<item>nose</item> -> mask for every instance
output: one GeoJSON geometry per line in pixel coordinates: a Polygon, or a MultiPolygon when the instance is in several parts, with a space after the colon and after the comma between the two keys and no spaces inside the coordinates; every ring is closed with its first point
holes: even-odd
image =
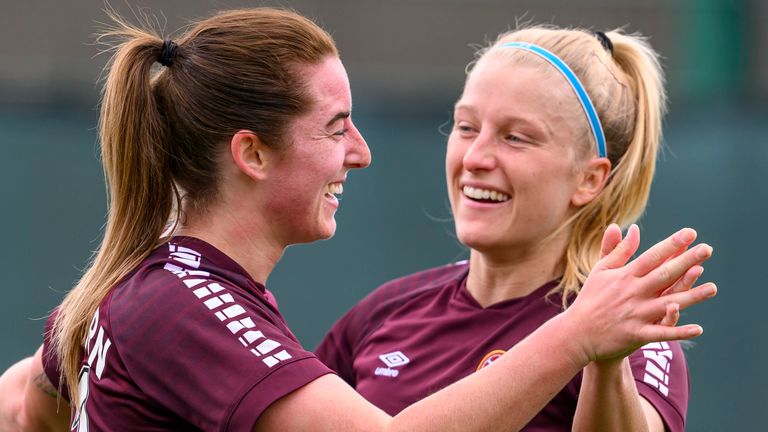
{"type": "Polygon", "coordinates": [[[350,143],[346,157],[346,165],[352,168],[364,168],[370,165],[371,161],[371,152],[365,140],[357,128],[352,123],[349,128],[349,132],[350,143]]]}
{"type": "Polygon", "coordinates": [[[471,143],[465,153],[462,161],[465,169],[471,172],[494,169],[496,165],[496,159],[493,148],[493,136],[489,133],[484,133],[481,131],[471,143]]]}

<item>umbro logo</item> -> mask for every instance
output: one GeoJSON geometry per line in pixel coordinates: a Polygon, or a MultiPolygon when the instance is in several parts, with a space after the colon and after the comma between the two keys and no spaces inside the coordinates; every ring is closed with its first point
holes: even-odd
{"type": "Polygon", "coordinates": [[[377,367],[374,374],[378,376],[387,376],[393,378],[399,376],[399,370],[393,368],[399,367],[407,364],[411,361],[405,354],[400,351],[396,351],[380,355],[379,358],[387,367],[377,367]]]}

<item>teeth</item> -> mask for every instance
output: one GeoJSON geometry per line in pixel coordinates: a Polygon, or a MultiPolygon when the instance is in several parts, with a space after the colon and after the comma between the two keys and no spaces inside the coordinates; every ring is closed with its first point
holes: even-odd
{"type": "Polygon", "coordinates": [[[462,190],[465,195],[470,198],[476,199],[493,200],[491,201],[503,202],[508,200],[509,196],[503,193],[491,190],[471,187],[469,186],[464,186],[462,190]]]}
{"type": "Polygon", "coordinates": [[[330,194],[337,195],[342,195],[343,193],[343,184],[341,183],[332,183],[327,186],[326,192],[330,194]]]}

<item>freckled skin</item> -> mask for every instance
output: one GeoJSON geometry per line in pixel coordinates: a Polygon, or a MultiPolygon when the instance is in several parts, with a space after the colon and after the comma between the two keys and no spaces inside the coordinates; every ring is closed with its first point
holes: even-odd
{"type": "Polygon", "coordinates": [[[337,114],[351,111],[351,97],[348,79],[344,67],[338,58],[331,57],[317,65],[308,67],[302,76],[308,76],[311,96],[314,102],[311,110],[294,121],[289,128],[285,149],[266,184],[272,190],[265,195],[271,197],[266,208],[274,220],[281,222],[278,235],[284,244],[304,243],[332,237],[337,227],[334,217],[339,202],[326,195],[329,184],[345,180],[349,169],[366,167],[370,162],[370,152],[365,141],[352,122],[351,117],[341,118],[329,123],[337,114]]]}

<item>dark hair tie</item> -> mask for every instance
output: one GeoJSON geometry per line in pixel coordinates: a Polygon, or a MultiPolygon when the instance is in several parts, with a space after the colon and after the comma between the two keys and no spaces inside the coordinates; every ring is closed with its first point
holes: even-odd
{"type": "Polygon", "coordinates": [[[596,37],[604,48],[606,50],[612,54],[613,54],[613,44],[611,40],[609,38],[604,32],[599,31],[594,33],[596,37]]]}
{"type": "Polygon", "coordinates": [[[163,66],[168,67],[172,65],[175,59],[177,51],[178,45],[169,39],[165,39],[162,48],[161,52],[157,61],[163,66]]]}

